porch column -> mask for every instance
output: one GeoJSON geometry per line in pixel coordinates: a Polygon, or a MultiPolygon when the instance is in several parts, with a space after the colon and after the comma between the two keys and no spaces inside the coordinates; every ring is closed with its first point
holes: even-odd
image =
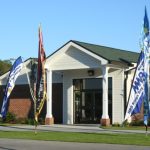
{"type": "Polygon", "coordinates": [[[101,110],[103,110],[102,114],[101,123],[102,126],[109,126],[110,125],[110,121],[108,113],[108,69],[110,69],[106,66],[104,66],[102,67],[103,79],[103,100],[102,105],[103,103],[103,109],[101,110]]]}
{"type": "Polygon", "coordinates": [[[46,113],[45,124],[47,125],[54,124],[54,119],[52,115],[52,70],[47,70],[47,102],[46,100],[47,104],[47,108],[46,113]]]}

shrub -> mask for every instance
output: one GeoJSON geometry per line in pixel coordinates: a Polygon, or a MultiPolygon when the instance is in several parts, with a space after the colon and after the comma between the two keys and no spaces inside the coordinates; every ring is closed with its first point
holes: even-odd
{"type": "Polygon", "coordinates": [[[120,127],[121,125],[117,122],[111,125],[114,127],[120,127]]]}
{"type": "Polygon", "coordinates": [[[128,125],[133,126],[144,126],[143,120],[136,120],[134,121],[133,121],[128,125]]]}
{"type": "Polygon", "coordinates": [[[38,122],[40,125],[44,125],[45,123],[45,119],[43,118],[39,118],[38,122]]]}
{"type": "Polygon", "coordinates": [[[16,121],[16,117],[15,114],[11,113],[12,112],[7,112],[6,117],[4,120],[4,122],[9,123],[14,123],[16,121]]]}
{"type": "Polygon", "coordinates": [[[125,120],[122,125],[122,126],[127,127],[131,124],[126,120],[125,120]]]}
{"type": "Polygon", "coordinates": [[[36,124],[35,123],[34,119],[29,118],[27,119],[26,120],[26,124],[32,125],[36,124]]]}

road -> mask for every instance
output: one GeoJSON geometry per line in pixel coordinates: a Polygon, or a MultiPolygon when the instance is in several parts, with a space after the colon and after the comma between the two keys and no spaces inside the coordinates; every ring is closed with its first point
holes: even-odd
{"type": "Polygon", "coordinates": [[[139,146],[123,145],[106,144],[88,143],[79,143],[65,142],[47,141],[43,141],[29,140],[11,139],[0,139],[0,150],[58,150],[62,149],[67,150],[150,150],[150,147],[143,146],[139,146]]]}

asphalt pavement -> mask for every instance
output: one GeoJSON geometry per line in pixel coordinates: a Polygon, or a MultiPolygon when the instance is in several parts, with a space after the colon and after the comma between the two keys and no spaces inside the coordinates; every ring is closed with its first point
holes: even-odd
{"type": "Polygon", "coordinates": [[[146,146],[141,146],[129,145],[125,145],[107,144],[89,143],[84,143],[66,142],[48,141],[42,141],[30,140],[12,139],[0,139],[0,150],[58,150],[62,149],[67,150],[150,150],[150,147],[146,146]]]}

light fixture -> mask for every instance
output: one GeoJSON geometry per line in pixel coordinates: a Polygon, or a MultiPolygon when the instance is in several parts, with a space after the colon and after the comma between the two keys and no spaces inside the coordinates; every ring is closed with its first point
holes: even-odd
{"type": "Polygon", "coordinates": [[[94,70],[88,70],[88,74],[89,76],[93,76],[94,74],[94,70]]]}

